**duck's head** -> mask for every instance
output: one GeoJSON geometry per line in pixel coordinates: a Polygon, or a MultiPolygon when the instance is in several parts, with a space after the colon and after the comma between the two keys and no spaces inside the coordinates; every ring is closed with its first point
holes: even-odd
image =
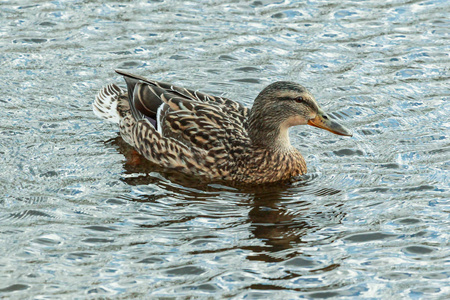
{"type": "Polygon", "coordinates": [[[261,91],[255,100],[250,114],[249,125],[250,136],[253,142],[265,144],[268,141],[261,141],[263,134],[266,138],[279,139],[279,143],[289,143],[287,131],[291,126],[302,125],[310,125],[327,130],[335,134],[347,136],[352,136],[352,132],[329,117],[320,107],[311,93],[306,88],[299,84],[285,81],[281,81],[271,84],[261,91]]]}

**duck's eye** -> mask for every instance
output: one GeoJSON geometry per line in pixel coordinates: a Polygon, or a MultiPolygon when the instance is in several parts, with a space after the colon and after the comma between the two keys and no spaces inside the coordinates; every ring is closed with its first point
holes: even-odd
{"type": "Polygon", "coordinates": [[[304,98],[300,96],[300,97],[295,98],[295,100],[298,104],[299,103],[304,101],[304,98]]]}

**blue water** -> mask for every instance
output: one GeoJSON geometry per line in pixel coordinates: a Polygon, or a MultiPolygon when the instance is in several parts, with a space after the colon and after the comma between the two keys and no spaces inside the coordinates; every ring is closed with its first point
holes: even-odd
{"type": "Polygon", "coordinates": [[[144,1],[122,2],[78,1],[5,1],[0,4],[0,254],[0,297],[19,299],[58,298],[176,298],[293,299],[297,298],[436,299],[450,298],[450,140],[450,56],[449,1],[258,1],[236,2],[219,1],[144,1]],[[277,80],[292,80],[309,88],[325,111],[354,131],[353,138],[344,138],[306,125],[291,129],[291,141],[307,159],[309,174],[291,185],[239,188],[186,180],[150,167],[130,165],[131,151],[118,136],[116,127],[95,117],[90,106],[98,90],[108,83],[124,84],[114,68],[237,100],[249,106],[262,88],[277,80]]]}

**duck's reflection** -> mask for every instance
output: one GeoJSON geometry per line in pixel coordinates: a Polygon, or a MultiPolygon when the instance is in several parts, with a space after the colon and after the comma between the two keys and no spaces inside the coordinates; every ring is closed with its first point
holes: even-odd
{"type": "Polygon", "coordinates": [[[250,230],[254,237],[262,241],[263,245],[250,246],[246,248],[253,253],[247,257],[251,260],[262,260],[268,262],[273,262],[286,259],[286,256],[280,257],[269,254],[289,249],[302,242],[302,237],[315,228],[315,225],[305,219],[300,212],[305,211],[307,212],[309,204],[307,202],[298,200],[295,203],[296,207],[301,207],[300,211],[294,211],[284,206],[282,200],[287,200],[286,189],[284,190],[278,190],[269,192],[259,191],[253,194],[253,199],[248,216],[248,221],[251,225],[250,230]]]}
{"type": "MultiPolygon", "coordinates": [[[[309,201],[298,199],[302,193],[307,191],[311,194],[321,195],[338,193],[339,191],[331,189],[323,189],[315,191],[308,190],[308,181],[295,183],[295,185],[283,184],[276,184],[254,187],[231,187],[209,184],[178,173],[168,173],[157,166],[149,164],[119,137],[108,142],[116,147],[125,156],[124,171],[123,181],[130,185],[145,185],[154,184],[167,191],[167,195],[159,195],[164,198],[169,194],[178,195],[184,199],[208,202],[210,198],[231,192],[243,200],[237,206],[249,209],[248,218],[245,222],[250,225],[249,230],[251,234],[259,243],[243,246],[242,249],[251,251],[247,258],[251,260],[259,260],[267,262],[281,261],[299,254],[295,251],[287,251],[282,255],[272,255],[277,252],[288,250],[301,244],[308,243],[303,240],[305,235],[313,233],[319,227],[311,216],[310,209],[312,205],[309,201]]],[[[144,202],[154,202],[158,199],[153,195],[141,196],[135,201],[144,202]]]]}

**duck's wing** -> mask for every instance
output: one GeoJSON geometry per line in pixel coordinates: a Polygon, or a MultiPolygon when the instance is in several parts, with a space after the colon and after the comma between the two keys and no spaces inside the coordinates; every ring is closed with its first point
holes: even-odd
{"type": "Polygon", "coordinates": [[[180,87],[170,84],[158,81],[153,81],[141,76],[132,74],[121,70],[115,70],[118,74],[123,75],[127,85],[129,99],[133,99],[136,104],[135,107],[144,114],[153,117],[156,113],[161,103],[160,99],[163,94],[170,98],[176,96],[188,100],[202,103],[211,103],[219,105],[224,105],[236,112],[247,117],[248,109],[239,103],[224,97],[210,95],[208,94],[180,87]],[[156,90],[157,94],[149,93],[151,90],[147,89],[145,86],[159,88],[156,90]]]}
{"type": "Polygon", "coordinates": [[[194,102],[176,97],[168,98],[163,99],[166,101],[161,110],[159,120],[160,131],[163,136],[172,138],[199,149],[210,150],[214,149],[219,150],[229,151],[236,140],[246,141],[248,138],[245,127],[244,119],[243,115],[235,112],[234,109],[230,109],[226,106],[207,103],[202,103],[194,102]]]}
{"type": "Polygon", "coordinates": [[[248,141],[245,122],[249,110],[237,102],[221,97],[217,97],[159,82],[149,80],[145,78],[121,71],[116,71],[124,76],[127,84],[129,100],[133,115],[136,120],[147,119],[163,137],[173,139],[198,150],[215,150],[228,151],[237,140],[248,141]]]}

